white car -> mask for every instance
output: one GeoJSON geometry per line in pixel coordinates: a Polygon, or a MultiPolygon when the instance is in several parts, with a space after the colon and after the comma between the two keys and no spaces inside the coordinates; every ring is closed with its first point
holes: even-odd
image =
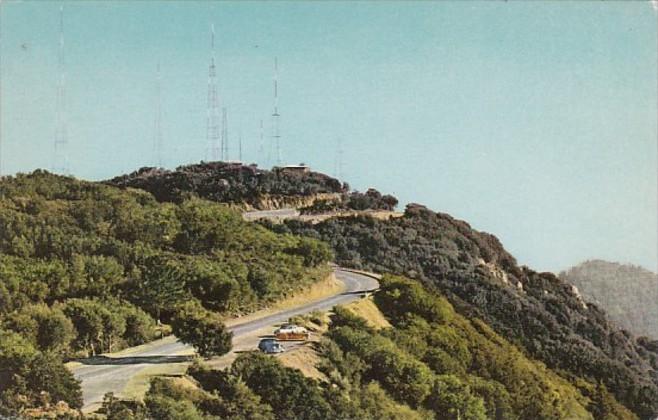
{"type": "Polygon", "coordinates": [[[289,333],[296,334],[303,334],[308,332],[306,328],[293,324],[283,324],[283,325],[276,330],[275,329],[275,334],[280,333],[291,334],[289,333]]]}
{"type": "Polygon", "coordinates": [[[292,324],[285,324],[280,327],[274,331],[275,337],[279,340],[307,340],[310,335],[307,329],[303,327],[292,324]]]}

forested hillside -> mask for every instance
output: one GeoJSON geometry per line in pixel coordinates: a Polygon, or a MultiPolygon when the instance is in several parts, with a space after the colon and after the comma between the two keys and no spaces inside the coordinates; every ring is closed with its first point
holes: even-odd
{"type": "MultiPolygon", "coordinates": [[[[162,378],[154,380],[144,404],[120,402],[108,395],[104,408],[109,419],[152,418],[323,419],[327,418],[418,419],[634,418],[653,419],[658,413],[658,349],[653,342],[635,337],[611,324],[602,310],[582,298],[574,287],[549,273],[538,273],[519,265],[494,236],[473,230],[466,222],[410,204],[403,217],[383,221],[367,217],[334,218],[312,225],[293,220],[278,225],[245,223],[239,213],[228,208],[275,191],[281,196],[332,191],[343,197],[338,207],[392,208],[397,200],[374,191],[351,195],[343,184],[324,176],[294,174],[292,181],[274,172],[251,178],[240,175],[224,183],[222,164],[201,164],[170,172],[141,171],[108,184],[84,182],[40,172],[0,180],[0,414],[13,414],[61,400],[76,408],[81,405],[79,385],[61,363],[65,358],[95,354],[149,341],[161,332],[157,320],[167,324],[180,339],[193,344],[203,357],[228,352],[231,338],[221,321],[224,315],[245,313],[287,296],[326,274],[326,262],[406,277],[386,276],[374,301],[394,328],[376,330],[347,310],[337,309],[318,351],[326,381],[313,380],[267,356],[250,353],[241,355],[227,373],[195,365],[189,371],[195,387],[162,378]]],[[[333,203],[318,201],[306,211],[320,212],[333,203]]]]}
{"type": "Polygon", "coordinates": [[[193,344],[203,356],[228,352],[231,337],[221,322],[221,315],[246,313],[287,296],[327,274],[326,262],[332,258],[329,248],[316,240],[274,233],[260,226],[244,222],[240,214],[218,204],[198,199],[187,200],[178,204],[160,203],[149,193],[76,180],[37,171],[32,174],[0,179],[0,414],[18,413],[27,408],[64,400],[73,408],[81,405],[79,385],[61,363],[67,357],[91,355],[145,342],[158,335],[157,320],[171,324],[175,334],[184,341],[193,344]]]}
{"type": "Polygon", "coordinates": [[[470,319],[480,318],[501,335],[575,384],[582,378],[594,383],[601,382],[627,407],[642,418],[654,418],[658,413],[658,356],[657,349],[621,330],[609,322],[601,309],[584,301],[571,286],[550,273],[538,273],[526,267],[519,267],[513,257],[507,253],[493,235],[475,231],[466,223],[417,205],[408,206],[404,217],[385,221],[364,217],[333,219],[314,225],[293,221],[269,227],[278,232],[293,232],[324,240],[333,246],[338,263],[345,266],[399,274],[420,280],[429,288],[444,293],[460,314],[470,319]]]}
{"type": "Polygon", "coordinates": [[[385,276],[374,299],[378,308],[392,323],[391,327],[377,330],[346,308],[336,307],[326,336],[315,348],[319,356],[318,367],[324,375],[320,380],[304,377],[298,370],[283,366],[277,359],[257,353],[246,353],[240,356],[228,371],[213,370],[197,365],[189,368],[189,382],[163,378],[153,380],[144,404],[124,403],[107,397],[104,408],[110,419],[175,418],[183,413],[190,419],[212,418],[286,420],[290,419],[319,420],[329,419],[472,420],[497,419],[634,419],[634,415],[618,403],[603,385],[581,380],[576,386],[548,369],[541,363],[531,360],[480,320],[465,318],[457,313],[444,297],[426,290],[419,282],[399,277],[385,276]]]}
{"type": "Polygon", "coordinates": [[[600,305],[607,313],[614,322],[635,334],[641,336],[646,336],[651,340],[658,340],[658,275],[641,267],[598,260],[594,260],[585,262],[560,273],[559,277],[577,286],[585,298],[600,305]]]}

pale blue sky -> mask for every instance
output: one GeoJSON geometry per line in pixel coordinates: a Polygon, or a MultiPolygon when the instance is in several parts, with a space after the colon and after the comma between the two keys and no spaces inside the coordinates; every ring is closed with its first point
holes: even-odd
{"type": "MultiPolygon", "coordinates": [[[[162,67],[166,167],[204,159],[209,24],[216,25],[220,97],[228,108],[232,140],[243,131],[245,161],[257,161],[258,121],[265,118],[266,135],[270,127],[272,61],[279,56],[281,129],[284,160],[289,163],[307,162],[317,169],[333,173],[337,139],[343,139],[345,180],[360,190],[372,186],[398,196],[402,202],[421,202],[497,235],[520,262],[542,270],[559,270],[590,257],[640,264],[655,271],[657,254],[657,14],[648,2],[553,1],[376,3],[372,2],[65,2],[70,158],[73,175],[87,179],[102,179],[152,163],[155,70],[158,60],[162,67]]],[[[1,7],[2,163],[4,174],[51,166],[54,133],[59,2],[3,2],[1,7]]]]}

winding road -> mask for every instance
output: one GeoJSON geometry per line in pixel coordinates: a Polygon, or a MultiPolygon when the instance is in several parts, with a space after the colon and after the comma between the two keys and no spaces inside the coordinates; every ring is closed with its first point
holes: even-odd
{"type": "MultiPolygon", "coordinates": [[[[80,360],[81,365],[71,368],[75,377],[81,381],[84,404],[83,410],[88,411],[100,403],[105,393],[112,392],[119,397],[132,378],[155,365],[189,363],[189,355],[193,353],[192,347],[177,341],[175,337],[171,336],[134,348],[125,350],[114,356],[102,356],[80,360]]],[[[213,361],[214,365],[222,365],[222,359],[227,366],[236,356],[234,352],[255,347],[259,336],[266,327],[270,329],[277,324],[286,321],[292,316],[304,314],[317,310],[327,310],[336,305],[349,303],[360,298],[364,292],[376,289],[379,285],[376,279],[371,276],[336,268],[334,271],[337,279],[343,282],[345,286],[344,292],[300,306],[288,309],[228,327],[233,333],[234,351],[213,361]]]]}
{"type": "Polygon", "coordinates": [[[255,221],[261,219],[268,219],[274,221],[282,221],[286,219],[295,218],[300,217],[300,211],[294,208],[281,208],[283,209],[267,210],[261,210],[246,212],[242,214],[244,219],[248,221],[255,221]]]}

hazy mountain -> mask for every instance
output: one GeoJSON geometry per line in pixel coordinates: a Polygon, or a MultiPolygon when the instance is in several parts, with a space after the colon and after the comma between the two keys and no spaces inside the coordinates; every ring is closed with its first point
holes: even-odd
{"type": "Polygon", "coordinates": [[[658,275],[642,267],[599,260],[591,260],[580,264],[560,273],[561,278],[577,286],[585,299],[596,303],[606,310],[611,319],[622,327],[637,335],[648,336],[653,339],[658,339],[658,275]]]}

